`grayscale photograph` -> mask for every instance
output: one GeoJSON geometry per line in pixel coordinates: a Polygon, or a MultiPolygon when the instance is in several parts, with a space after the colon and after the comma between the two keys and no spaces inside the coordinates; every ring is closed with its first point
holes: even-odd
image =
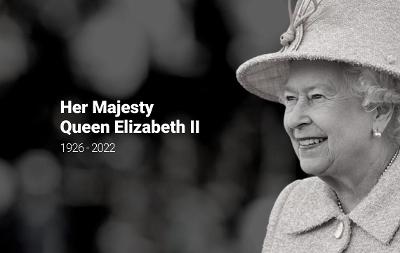
{"type": "Polygon", "coordinates": [[[0,252],[11,253],[390,253],[400,252],[400,45],[400,0],[142,0],[0,0],[0,146],[0,252]]]}

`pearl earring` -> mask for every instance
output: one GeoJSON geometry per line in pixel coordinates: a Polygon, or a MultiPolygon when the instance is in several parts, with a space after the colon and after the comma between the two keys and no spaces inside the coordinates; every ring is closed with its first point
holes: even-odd
{"type": "Polygon", "coordinates": [[[373,136],[376,137],[381,137],[382,135],[383,134],[376,129],[374,129],[373,132],[373,136]]]}

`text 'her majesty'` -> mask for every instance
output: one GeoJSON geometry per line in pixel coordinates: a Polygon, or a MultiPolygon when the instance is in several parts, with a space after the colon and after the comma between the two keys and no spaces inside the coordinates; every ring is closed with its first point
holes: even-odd
{"type": "MultiPolygon", "coordinates": [[[[119,100],[116,101],[116,103],[110,103],[106,100],[100,101],[93,100],[92,105],[91,112],[95,114],[114,114],[116,118],[122,115],[120,114],[142,114],[148,117],[150,116],[154,107],[154,104],[148,104],[141,102],[137,104],[127,104],[123,103],[119,100]]],[[[61,99],[61,113],[71,113],[78,114],[85,113],[89,106],[89,104],[84,104],[74,103],[70,100],[65,101],[61,99]]]]}

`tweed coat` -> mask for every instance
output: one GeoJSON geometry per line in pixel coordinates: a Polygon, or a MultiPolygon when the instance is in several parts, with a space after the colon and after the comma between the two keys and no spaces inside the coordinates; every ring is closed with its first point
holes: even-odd
{"type": "Polygon", "coordinates": [[[400,162],[398,158],[393,164],[382,176],[366,197],[348,214],[343,214],[338,207],[335,194],[327,184],[317,177],[313,177],[295,181],[286,187],[280,194],[272,210],[263,247],[262,253],[300,253],[304,252],[311,253],[329,253],[333,252],[360,253],[400,253],[400,234],[399,230],[400,222],[400,162]]]}

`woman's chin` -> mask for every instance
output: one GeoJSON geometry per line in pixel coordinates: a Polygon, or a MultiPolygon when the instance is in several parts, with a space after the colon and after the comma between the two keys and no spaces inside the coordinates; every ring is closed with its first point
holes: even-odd
{"type": "Polygon", "coordinates": [[[317,176],[324,174],[329,166],[328,165],[327,161],[324,160],[326,159],[311,158],[313,159],[307,158],[302,158],[304,159],[300,159],[300,166],[304,173],[305,172],[307,174],[317,176]]]}

